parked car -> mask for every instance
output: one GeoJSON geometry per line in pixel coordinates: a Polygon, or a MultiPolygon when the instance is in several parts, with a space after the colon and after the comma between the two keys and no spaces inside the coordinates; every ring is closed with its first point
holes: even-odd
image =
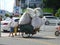
{"type": "MultiPolygon", "coordinates": [[[[9,17],[8,16],[5,20],[1,21],[1,31],[10,31],[10,22],[11,22],[9,17]]],[[[16,17],[13,17],[13,19],[14,21],[20,18],[16,17]]]]}
{"type": "Polygon", "coordinates": [[[47,31],[54,32],[58,29],[55,28],[58,27],[58,23],[52,23],[48,25],[45,24],[41,26],[40,30],[45,31],[46,31],[49,32],[47,31]]]}
{"type": "Polygon", "coordinates": [[[57,24],[60,23],[60,19],[56,18],[58,17],[52,16],[43,16],[43,18],[41,19],[43,19],[45,23],[41,26],[40,30],[49,31],[56,31],[57,29],[55,28],[59,25],[57,24]]]}
{"type": "Polygon", "coordinates": [[[48,25],[51,23],[56,23],[60,22],[60,21],[57,17],[53,16],[43,16],[43,18],[42,18],[47,26],[48,25]]]}

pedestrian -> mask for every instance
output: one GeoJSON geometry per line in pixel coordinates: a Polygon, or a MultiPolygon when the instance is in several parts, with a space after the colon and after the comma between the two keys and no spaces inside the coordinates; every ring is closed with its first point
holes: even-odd
{"type": "Polygon", "coordinates": [[[11,35],[12,33],[12,37],[14,37],[13,32],[14,34],[14,23],[13,16],[10,16],[10,22],[11,20],[10,25],[10,31],[9,38],[11,35]]]}
{"type": "Polygon", "coordinates": [[[15,24],[14,30],[15,36],[17,36],[18,26],[18,22],[19,24],[18,20],[20,19],[16,19],[13,21],[15,21],[14,25],[15,24]]]}

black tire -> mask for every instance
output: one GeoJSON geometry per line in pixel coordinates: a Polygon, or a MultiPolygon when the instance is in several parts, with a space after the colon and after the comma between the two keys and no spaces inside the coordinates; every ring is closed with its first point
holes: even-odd
{"type": "Polygon", "coordinates": [[[23,33],[21,34],[23,38],[28,38],[32,36],[29,34],[25,34],[23,33]],[[26,35],[28,36],[25,36],[26,35]]]}
{"type": "Polygon", "coordinates": [[[47,21],[46,20],[45,25],[49,25],[49,21],[47,21]]]}
{"type": "Polygon", "coordinates": [[[8,32],[10,31],[4,30],[2,31],[4,32],[8,32]]]}
{"type": "Polygon", "coordinates": [[[56,31],[55,34],[55,36],[59,36],[59,31],[56,31]]]}

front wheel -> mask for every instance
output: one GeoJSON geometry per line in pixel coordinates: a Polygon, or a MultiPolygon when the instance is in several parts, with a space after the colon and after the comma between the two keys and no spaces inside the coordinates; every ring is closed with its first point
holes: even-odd
{"type": "Polygon", "coordinates": [[[59,31],[56,31],[55,34],[57,36],[59,36],[59,31]]]}
{"type": "Polygon", "coordinates": [[[29,34],[21,33],[23,34],[21,34],[23,38],[30,37],[33,35],[29,34]]]}

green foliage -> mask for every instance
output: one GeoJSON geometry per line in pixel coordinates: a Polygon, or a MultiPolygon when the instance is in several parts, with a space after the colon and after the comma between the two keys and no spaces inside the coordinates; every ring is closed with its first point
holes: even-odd
{"type": "Polygon", "coordinates": [[[43,8],[43,12],[53,13],[55,11],[53,9],[49,8],[43,8]]]}
{"type": "Polygon", "coordinates": [[[59,9],[60,5],[60,0],[43,0],[43,1],[45,5],[45,7],[52,8],[55,10],[55,9],[59,9]]]}
{"type": "Polygon", "coordinates": [[[26,10],[27,9],[22,9],[23,14],[26,10]]]}
{"type": "Polygon", "coordinates": [[[7,17],[11,16],[10,15],[6,13],[5,16],[7,17]]]}
{"type": "Polygon", "coordinates": [[[60,17],[60,8],[59,8],[55,15],[56,17],[60,17]]]}
{"type": "Polygon", "coordinates": [[[48,0],[43,0],[43,2],[46,2],[48,0]]]}

